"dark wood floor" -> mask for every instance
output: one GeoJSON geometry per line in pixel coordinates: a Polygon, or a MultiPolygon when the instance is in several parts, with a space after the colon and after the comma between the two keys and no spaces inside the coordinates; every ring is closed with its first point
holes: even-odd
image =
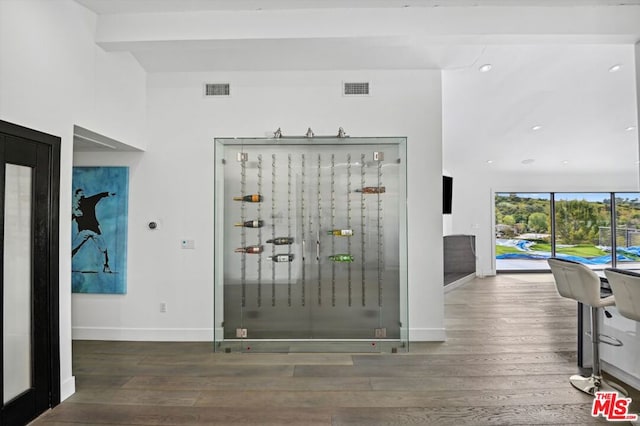
{"type": "MultiPolygon", "coordinates": [[[[199,425],[240,424],[279,425],[532,425],[536,424],[575,425],[607,423],[604,419],[590,417],[591,398],[572,388],[568,381],[569,375],[576,373],[576,303],[558,297],[550,274],[521,275],[477,279],[446,294],[446,323],[448,339],[446,343],[411,343],[409,353],[385,354],[304,353],[270,354],[213,353],[211,343],[156,343],[76,341],[73,363],[77,393],[33,423],[38,426],[73,425],[199,425]]],[[[632,395],[634,412],[640,411],[640,395],[636,390],[632,395]]]]}

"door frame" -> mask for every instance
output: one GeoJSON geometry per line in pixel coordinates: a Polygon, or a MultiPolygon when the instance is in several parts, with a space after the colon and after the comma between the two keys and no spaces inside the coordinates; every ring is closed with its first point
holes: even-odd
{"type": "MultiPolygon", "coordinates": [[[[46,342],[40,342],[48,351],[48,363],[46,372],[48,379],[49,409],[59,404],[61,399],[60,386],[60,344],[59,321],[59,249],[60,187],[60,165],[61,139],[62,138],[1,120],[0,121],[0,134],[25,139],[36,143],[40,148],[40,152],[46,152],[49,171],[47,178],[49,183],[47,198],[45,205],[48,230],[46,234],[47,242],[48,261],[46,263],[46,276],[48,283],[46,295],[46,301],[37,301],[38,306],[45,306],[47,311],[46,342]]],[[[4,343],[0,339],[0,352],[4,343]]],[[[1,316],[3,307],[0,303],[0,314],[1,316]]],[[[0,369],[0,377],[3,377],[3,373],[0,369]]]]}

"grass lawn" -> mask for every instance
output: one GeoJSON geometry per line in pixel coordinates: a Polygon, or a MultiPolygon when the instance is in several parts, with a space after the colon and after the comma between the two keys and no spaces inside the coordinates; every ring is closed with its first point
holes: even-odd
{"type": "MultiPolygon", "coordinates": [[[[555,251],[559,254],[563,254],[582,257],[586,258],[602,256],[608,254],[607,252],[603,251],[592,245],[588,244],[581,244],[571,247],[557,247],[555,251]]],[[[551,252],[551,245],[545,243],[543,244],[536,244],[531,248],[535,250],[546,251],[551,252]]]]}
{"type": "MultiPolygon", "coordinates": [[[[603,251],[592,245],[584,244],[571,247],[560,247],[555,251],[559,254],[563,254],[582,257],[586,258],[602,256],[608,254],[607,252],[603,251]]],[[[496,255],[511,253],[524,253],[524,252],[514,247],[509,247],[496,245],[496,255]]],[[[551,245],[548,243],[537,243],[531,246],[531,250],[535,251],[551,253],[551,245]]]]}
{"type": "Polygon", "coordinates": [[[514,247],[510,247],[506,246],[496,245],[496,255],[498,255],[510,253],[522,253],[524,252],[514,247]]]}

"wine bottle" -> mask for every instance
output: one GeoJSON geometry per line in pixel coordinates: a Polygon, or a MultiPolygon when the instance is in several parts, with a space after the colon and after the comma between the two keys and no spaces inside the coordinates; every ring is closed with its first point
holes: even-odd
{"type": "Polygon", "coordinates": [[[235,222],[234,226],[241,227],[258,228],[263,226],[265,221],[261,220],[250,220],[252,221],[248,221],[236,223],[235,222]]]}
{"type": "Polygon", "coordinates": [[[267,240],[266,243],[271,243],[275,245],[289,245],[293,243],[295,238],[291,237],[277,237],[279,238],[271,239],[267,240]]]}
{"type": "Polygon", "coordinates": [[[261,245],[256,245],[252,246],[242,247],[235,249],[235,252],[240,253],[254,254],[258,254],[263,252],[263,246],[261,245]]]}
{"type": "Polygon", "coordinates": [[[337,236],[352,236],[353,234],[353,230],[349,229],[336,229],[328,231],[328,235],[337,236]]]}
{"type": "Polygon", "coordinates": [[[293,261],[294,255],[295,254],[277,254],[273,256],[269,256],[268,259],[273,261],[274,262],[289,262],[293,261]]]}
{"type": "Polygon", "coordinates": [[[375,187],[371,186],[369,187],[364,187],[360,189],[356,189],[355,192],[359,192],[367,194],[374,194],[385,193],[387,189],[383,186],[375,187]]]}
{"type": "Polygon", "coordinates": [[[348,254],[335,254],[335,255],[328,256],[330,260],[336,262],[352,262],[354,261],[354,257],[352,255],[348,254]]]}
{"type": "Polygon", "coordinates": [[[261,202],[264,200],[263,199],[262,195],[258,194],[252,194],[250,195],[233,197],[234,201],[253,202],[261,202]]]}

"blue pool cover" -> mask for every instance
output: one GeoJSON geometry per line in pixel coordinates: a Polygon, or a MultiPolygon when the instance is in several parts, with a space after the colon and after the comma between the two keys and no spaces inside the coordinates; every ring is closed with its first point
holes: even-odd
{"type": "MultiPolygon", "coordinates": [[[[496,256],[496,259],[540,260],[550,259],[551,255],[549,252],[540,252],[528,251],[528,241],[522,241],[515,245],[524,252],[520,253],[507,253],[496,256]]],[[[581,256],[566,255],[558,253],[556,257],[563,259],[570,260],[586,264],[597,265],[606,264],[611,262],[611,254],[589,258],[579,257],[581,256]]],[[[618,261],[638,261],[634,256],[640,256],[640,246],[631,246],[633,247],[618,248],[617,250],[616,257],[618,261]]]]}

